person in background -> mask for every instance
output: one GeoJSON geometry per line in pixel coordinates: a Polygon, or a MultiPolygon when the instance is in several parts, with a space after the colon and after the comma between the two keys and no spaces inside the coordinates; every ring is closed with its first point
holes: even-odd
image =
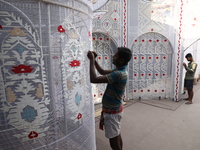
{"type": "Polygon", "coordinates": [[[194,93],[193,90],[194,77],[197,66],[197,63],[194,62],[193,58],[191,53],[189,53],[184,57],[188,60],[186,61],[190,61],[189,62],[187,67],[186,63],[183,63],[183,67],[184,66],[186,71],[184,83],[184,88],[185,86],[188,92],[188,98],[184,99],[189,101],[184,104],[190,104],[194,103],[192,101],[194,93]]]}
{"type": "Polygon", "coordinates": [[[113,64],[117,67],[113,70],[105,70],[101,68],[95,59],[97,56],[96,52],[89,51],[87,55],[90,61],[90,82],[93,83],[107,83],[107,87],[104,93],[102,100],[102,112],[101,114],[99,128],[103,130],[103,126],[105,129],[105,136],[109,139],[110,145],[113,150],[122,150],[123,144],[120,131],[123,108],[122,97],[125,91],[125,89],[127,81],[127,77],[128,75],[126,70],[128,63],[132,57],[132,53],[131,50],[125,47],[119,47],[118,46],[117,51],[113,57],[113,64]],[[97,70],[102,76],[97,76],[95,71],[95,67],[97,70]]]}

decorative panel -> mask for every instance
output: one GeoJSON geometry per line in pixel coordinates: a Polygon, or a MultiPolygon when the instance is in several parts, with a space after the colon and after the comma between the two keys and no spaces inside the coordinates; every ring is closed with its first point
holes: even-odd
{"type": "MultiPolygon", "coordinates": [[[[138,4],[139,10],[139,21],[138,19],[139,34],[143,34],[147,32],[157,32],[165,35],[169,36],[169,37],[173,35],[168,35],[167,30],[173,27],[174,27],[174,18],[175,18],[174,14],[174,10],[175,4],[174,0],[161,0],[157,1],[153,1],[146,3],[142,2],[138,4]]],[[[142,0],[144,1],[146,0],[142,0]]]]}
{"type": "Polygon", "coordinates": [[[121,4],[122,4],[120,0],[109,0],[106,4],[97,11],[93,12],[98,15],[93,19],[93,32],[101,32],[107,34],[112,37],[113,37],[116,42],[120,45],[122,45],[121,42],[122,44],[120,37],[121,39],[121,32],[123,28],[121,26],[121,19],[123,16],[121,13],[122,9],[121,4]],[[102,13],[105,12],[107,13],[102,13]]]}
{"type": "MultiPolygon", "coordinates": [[[[95,51],[98,55],[98,57],[96,59],[99,64],[103,69],[107,70],[111,70],[113,68],[112,61],[112,57],[117,50],[117,47],[115,43],[112,38],[107,35],[100,33],[94,33],[92,34],[93,44],[93,51],[95,51]]],[[[94,84],[93,89],[94,87],[94,102],[96,103],[100,103],[102,99],[103,94],[106,88],[106,85],[108,84],[94,84]]],[[[98,72],[96,73],[99,75],[101,75],[98,72]]]]}
{"type": "Polygon", "coordinates": [[[133,57],[129,63],[129,82],[127,88],[127,97],[131,99],[150,99],[169,98],[170,96],[171,88],[171,70],[172,52],[172,48],[170,43],[168,39],[160,34],[151,32],[140,36],[136,39],[134,40],[131,48],[133,53],[133,57]]]}
{"type": "Polygon", "coordinates": [[[87,53],[92,47],[91,35],[92,19],[92,15],[91,8],[83,3],[76,1],[60,1],[56,3],[48,1],[37,1],[33,0],[21,1],[16,1],[8,0],[8,2],[1,1],[0,6],[0,87],[0,149],[14,149],[18,150],[25,149],[46,149],[50,150],[61,149],[72,150],[83,149],[92,150],[96,149],[95,145],[94,114],[93,98],[91,88],[91,84],[89,84],[89,73],[87,53]],[[81,10],[72,9],[75,5],[88,10],[84,14],[81,10]]]}
{"type": "MultiPolygon", "coordinates": [[[[171,56],[175,60],[170,60],[172,68],[171,69],[172,72],[171,77],[173,81],[176,80],[176,83],[172,84],[169,91],[169,94],[167,94],[166,98],[170,97],[170,99],[177,101],[180,94],[180,77],[181,59],[179,51],[183,48],[181,47],[182,41],[182,33],[178,30],[183,28],[181,18],[182,20],[183,5],[183,1],[167,0],[139,0],[135,1],[128,1],[128,14],[130,13],[128,20],[129,23],[127,28],[128,30],[128,46],[133,47],[133,40],[137,39],[142,36],[149,33],[158,33],[164,36],[164,38],[168,40],[172,44],[171,49],[171,56]]],[[[149,56],[144,56],[144,64],[140,64],[137,68],[145,68],[145,64],[149,56]]],[[[139,93],[134,93],[138,96],[135,97],[141,97],[143,91],[139,93]]],[[[149,47],[149,50],[154,49],[158,49],[152,45],[152,47],[149,47]]],[[[148,39],[144,39],[144,41],[139,41],[140,44],[144,43],[148,39]]],[[[160,67],[158,63],[155,63],[157,69],[160,67]]],[[[159,70],[155,69],[155,66],[153,66],[154,70],[155,71],[159,72],[159,70]]],[[[141,49],[145,49],[147,47],[143,45],[141,49]]],[[[144,84],[145,85],[151,84],[149,82],[144,84]]],[[[160,93],[155,97],[159,98],[160,93]]],[[[158,74],[158,78],[162,73],[162,72],[158,74]]],[[[142,75],[146,78],[145,74],[142,75]]],[[[154,65],[154,59],[152,63],[154,65]]],[[[145,99],[151,99],[151,97],[145,99]]],[[[160,87],[156,87],[157,89],[160,87]]],[[[140,84],[144,83],[137,83],[140,84]]]]}

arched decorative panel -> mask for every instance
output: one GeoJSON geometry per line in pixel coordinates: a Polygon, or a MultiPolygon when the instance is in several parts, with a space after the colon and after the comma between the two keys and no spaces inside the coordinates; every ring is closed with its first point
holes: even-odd
{"type": "Polygon", "coordinates": [[[3,1],[0,2],[0,97],[0,149],[17,150],[25,149],[29,150],[34,149],[63,150],[76,150],[80,149],[95,150],[94,118],[91,86],[89,83],[89,73],[87,53],[92,47],[91,35],[92,23],[92,13],[91,9],[87,4],[80,1],[72,1],[74,0],[56,2],[48,0],[34,1],[36,0],[16,1],[8,0],[7,2],[3,1]],[[79,5],[79,11],[75,8],[79,5]]]}
{"type": "MultiPolygon", "coordinates": [[[[112,69],[113,68],[112,61],[112,57],[114,53],[115,53],[117,49],[117,45],[116,44],[111,37],[105,34],[101,33],[93,33],[92,35],[93,43],[93,51],[95,51],[98,55],[97,60],[99,64],[103,69],[108,70],[112,69]]],[[[102,97],[106,87],[106,84],[97,84],[95,85],[94,86],[94,99],[95,103],[100,103],[102,99],[102,97]]],[[[99,76],[99,73],[98,74],[99,76]]]]}
{"type": "Polygon", "coordinates": [[[172,77],[171,78],[172,60],[172,47],[169,40],[161,34],[155,33],[150,32],[142,35],[137,38],[138,39],[133,40],[133,43],[131,49],[133,53],[133,57],[129,63],[129,80],[127,90],[127,97],[131,99],[151,99],[168,98],[170,97],[172,77]]]}

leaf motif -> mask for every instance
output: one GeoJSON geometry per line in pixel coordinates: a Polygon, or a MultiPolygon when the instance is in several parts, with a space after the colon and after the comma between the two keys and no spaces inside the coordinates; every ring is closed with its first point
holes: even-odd
{"type": "Polygon", "coordinates": [[[35,95],[39,98],[42,98],[43,96],[42,84],[40,83],[39,83],[37,88],[36,91],[35,95]]]}
{"type": "Polygon", "coordinates": [[[13,92],[9,86],[7,89],[7,92],[8,102],[14,102],[16,99],[17,98],[15,94],[14,95],[14,90],[13,92]]]}
{"type": "Polygon", "coordinates": [[[5,20],[1,20],[8,26],[10,26],[12,22],[9,18],[5,18],[5,20]]]}

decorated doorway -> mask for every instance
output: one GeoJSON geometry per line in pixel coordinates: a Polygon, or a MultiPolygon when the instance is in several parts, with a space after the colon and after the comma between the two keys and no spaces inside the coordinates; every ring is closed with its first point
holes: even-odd
{"type": "Polygon", "coordinates": [[[129,80],[127,90],[127,94],[128,98],[133,99],[158,99],[169,98],[170,96],[171,90],[172,76],[171,78],[172,64],[172,47],[170,42],[167,38],[162,35],[158,33],[155,33],[152,32],[141,35],[137,39],[133,40],[133,45],[132,43],[131,49],[133,53],[133,58],[129,64],[129,80]]]}
{"type": "MultiPolygon", "coordinates": [[[[93,51],[94,51],[98,54],[97,61],[102,68],[105,69],[109,69],[107,70],[113,69],[112,61],[112,57],[115,52],[116,52],[117,46],[113,39],[109,36],[105,34],[101,33],[98,33],[96,32],[92,34],[93,42],[93,51]]],[[[106,84],[96,84],[93,86],[94,96],[94,103],[96,104],[101,102],[103,94],[105,90],[106,86],[106,84]]],[[[98,71],[97,74],[99,75],[98,71]]]]}

